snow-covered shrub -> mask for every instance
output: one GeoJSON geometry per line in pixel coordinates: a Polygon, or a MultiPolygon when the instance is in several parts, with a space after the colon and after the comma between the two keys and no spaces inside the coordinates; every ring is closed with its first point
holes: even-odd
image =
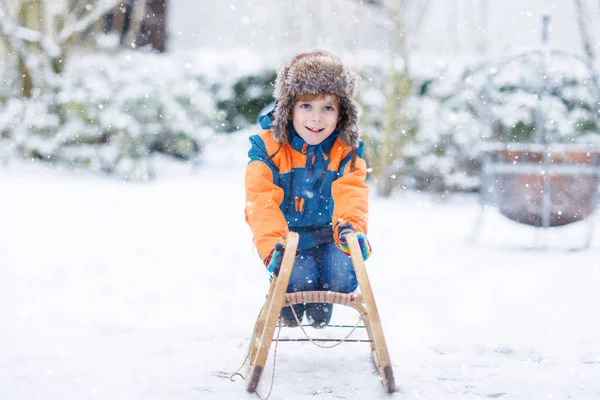
{"type": "Polygon", "coordinates": [[[491,127],[486,136],[491,140],[505,142],[568,142],[581,141],[596,136],[600,127],[598,111],[600,92],[596,75],[584,60],[570,54],[559,51],[547,52],[533,51],[512,58],[497,67],[496,71],[481,90],[487,105],[485,116],[491,127]],[[537,127],[544,127],[541,131],[537,127]]]}
{"type": "MultiPolygon", "coordinates": [[[[201,149],[203,139],[214,131],[209,126],[214,125],[215,105],[210,93],[190,71],[185,65],[162,55],[125,52],[118,55],[98,54],[72,59],[61,75],[57,93],[48,93],[41,97],[25,101],[25,116],[20,124],[13,129],[13,140],[23,155],[111,172],[117,172],[124,165],[146,160],[152,153],[157,152],[183,159],[195,158],[201,149]]],[[[133,173],[125,171],[119,171],[127,176],[133,173]]]]}
{"type": "Polygon", "coordinates": [[[257,114],[264,106],[272,102],[276,68],[286,61],[267,58],[253,50],[241,50],[221,52],[200,52],[192,56],[189,62],[190,71],[203,86],[209,88],[213,101],[216,105],[215,128],[220,132],[231,132],[251,126],[256,123],[257,114]]]}
{"type": "Polygon", "coordinates": [[[61,146],[60,139],[55,135],[61,124],[60,118],[53,104],[51,95],[46,95],[30,99],[19,102],[19,121],[13,128],[11,134],[11,139],[17,152],[27,158],[33,158],[42,159],[46,161],[57,161],[61,146]]]}
{"type": "MultiPolygon", "coordinates": [[[[260,110],[267,104],[273,101],[273,92],[276,75],[276,70],[264,70],[254,74],[240,77],[231,88],[227,92],[229,95],[218,100],[217,104],[222,120],[221,128],[225,131],[232,131],[247,127],[257,122],[256,118],[260,110]]],[[[213,89],[218,92],[218,88],[213,89]]]]}
{"type": "MultiPolygon", "coordinates": [[[[479,168],[477,144],[480,140],[482,131],[481,122],[476,118],[477,110],[477,93],[482,80],[482,69],[471,60],[449,63],[437,60],[419,58],[415,60],[411,77],[413,85],[412,95],[405,104],[403,111],[406,115],[403,127],[397,131],[397,141],[404,141],[401,152],[389,171],[401,184],[424,190],[475,190],[479,184],[478,173],[479,168]]],[[[379,151],[381,140],[380,135],[385,112],[385,93],[387,82],[388,70],[379,65],[367,65],[360,69],[361,80],[360,100],[365,112],[362,127],[367,147],[367,153],[379,151]]]]}
{"type": "Polygon", "coordinates": [[[418,188],[426,190],[455,190],[468,191],[475,190],[479,184],[479,146],[484,128],[478,116],[480,104],[478,97],[478,90],[484,78],[485,72],[483,65],[468,62],[460,64],[445,64],[434,79],[423,82],[417,95],[410,104],[410,113],[415,116],[418,133],[410,143],[405,147],[403,155],[409,168],[411,177],[418,188]]]}
{"type": "MultiPolygon", "coordinates": [[[[547,65],[547,73],[540,73],[540,53],[532,52],[504,64],[496,60],[474,59],[453,59],[451,63],[417,58],[412,63],[413,94],[403,109],[408,117],[404,129],[396,134],[407,139],[391,173],[405,178],[398,183],[425,190],[477,190],[479,186],[481,145],[485,140],[502,141],[536,141],[536,121],[538,117],[545,122],[546,140],[553,142],[592,142],[600,144],[598,113],[600,92],[594,74],[582,60],[554,51],[547,65]],[[547,92],[538,103],[538,95],[543,89],[547,92]]],[[[362,123],[370,150],[377,150],[385,109],[386,69],[378,65],[362,69],[361,101],[366,112],[362,123]]]]}

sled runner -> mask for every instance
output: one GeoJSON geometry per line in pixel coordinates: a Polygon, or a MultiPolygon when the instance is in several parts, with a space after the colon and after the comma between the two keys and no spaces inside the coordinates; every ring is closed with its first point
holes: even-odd
{"type": "Polygon", "coordinates": [[[302,303],[333,303],[352,307],[362,315],[373,355],[373,360],[380,376],[385,390],[390,393],[395,392],[395,382],[391,362],[371,287],[366,271],[361,251],[355,234],[351,233],[346,236],[353,264],[361,293],[350,293],[346,294],[326,291],[286,293],[298,244],[299,237],[297,233],[290,232],[278,276],[273,277],[265,303],[256,322],[250,343],[249,362],[246,378],[246,388],[248,392],[255,392],[261,378],[267,359],[281,310],[285,306],[302,303]]]}

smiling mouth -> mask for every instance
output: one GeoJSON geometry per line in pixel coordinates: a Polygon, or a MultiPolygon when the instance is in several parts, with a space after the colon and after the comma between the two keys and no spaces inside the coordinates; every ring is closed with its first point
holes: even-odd
{"type": "Polygon", "coordinates": [[[318,133],[324,130],[324,128],[319,128],[321,129],[306,127],[306,129],[314,133],[318,133]]]}

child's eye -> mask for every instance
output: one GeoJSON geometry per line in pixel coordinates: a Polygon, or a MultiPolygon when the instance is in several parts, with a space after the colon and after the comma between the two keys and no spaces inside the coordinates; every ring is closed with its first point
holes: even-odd
{"type": "Polygon", "coordinates": [[[310,104],[304,103],[299,106],[304,109],[308,109],[310,108],[310,104]]]}
{"type": "Polygon", "coordinates": [[[325,106],[324,109],[326,111],[334,111],[334,107],[330,106],[325,106]]]}

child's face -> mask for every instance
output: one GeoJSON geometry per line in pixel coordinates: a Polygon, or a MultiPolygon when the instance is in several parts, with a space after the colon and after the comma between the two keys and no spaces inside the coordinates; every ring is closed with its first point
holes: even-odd
{"type": "Polygon", "coordinates": [[[340,118],[340,108],[337,96],[330,94],[323,94],[315,96],[308,95],[300,96],[296,101],[292,110],[292,121],[294,128],[300,137],[309,145],[318,145],[331,135],[334,131],[340,118]]]}

